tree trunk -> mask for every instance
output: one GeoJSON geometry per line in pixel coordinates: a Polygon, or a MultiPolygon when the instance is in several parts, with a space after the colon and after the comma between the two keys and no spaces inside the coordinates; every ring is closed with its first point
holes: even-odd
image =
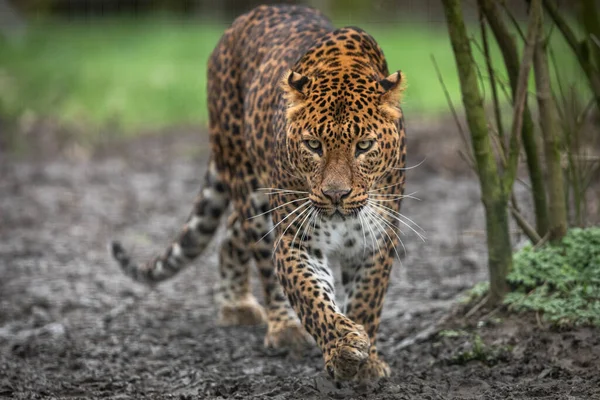
{"type": "MultiPolygon", "coordinates": [[[[534,123],[528,106],[526,104],[523,113],[523,123],[521,133],[523,145],[525,152],[529,175],[531,182],[531,192],[534,203],[534,209],[536,220],[536,228],[538,235],[543,237],[548,229],[547,201],[540,158],[538,152],[534,132],[534,123]]],[[[516,42],[504,22],[495,0],[479,0],[478,2],[493,32],[502,54],[507,71],[513,96],[513,106],[516,99],[517,85],[520,67],[519,59],[516,42]]]]}
{"type": "MultiPolygon", "coordinates": [[[[561,166],[559,146],[559,130],[560,125],[556,119],[557,112],[551,90],[551,84],[543,25],[539,23],[538,38],[535,48],[534,57],[534,70],[539,111],[540,125],[544,142],[544,147],[548,176],[549,202],[549,239],[554,242],[563,238],[566,233],[567,221],[563,174],[561,166]]],[[[541,15],[541,3],[540,10],[541,15]]]]}
{"type": "Polygon", "coordinates": [[[503,184],[500,178],[488,133],[486,117],[480,92],[469,40],[463,18],[459,0],[442,0],[444,6],[447,24],[458,70],[465,109],[472,140],[473,151],[482,192],[482,201],[485,209],[488,251],[488,264],[490,284],[489,302],[493,304],[499,302],[507,291],[506,277],[512,266],[512,251],[510,243],[507,209],[507,197],[503,189],[503,184]]]}

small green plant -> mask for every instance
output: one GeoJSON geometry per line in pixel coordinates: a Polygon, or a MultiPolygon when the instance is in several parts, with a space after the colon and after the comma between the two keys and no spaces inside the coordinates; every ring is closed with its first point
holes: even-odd
{"type": "Polygon", "coordinates": [[[506,359],[506,355],[511,349],[506,346],[502,346],[486,345],[478,333],[474,333],[470,334],[466,332],[460,332],[461,334],[457,336],[445,336],[453,338],[468,336],[468,341],[461,346],[459,348],[446,362],[451,365],[463,365],[471,361],[479,361],[489,365],[494,365],[501,361],[506,359]]]}
{"type": "Polygon", "coordinates": [[[481,282],[474,285],[470,290],[466,291],[466,294],[459,301],[463,304],[475,303],[474,302],[478,301],[488,294],[489,288],[489,281],[481,282]]]}
{"type": "Polygon", "coordinates": [[[511,291],[505,298],[505,303],[512,309],[519,311],[533,311],[542,313],[545,320],[558,325],[593,325],[600,326],[600,227],[586,229],[572,228],[562,241],[555,245],[549,245],[537,250],[531,247],[525,247],[514,255],[514,266],[507,278],[511,291]]]}
{"type": "MultiPolygon", "coordinates": [[[[507,278],[510,291],[503,301],[510,309],[520,312],[533,312],[540,313],[544,320],[558,326],[568,326],[589,325],[600,326],[600,226],[585,229],[575,228],[569,230],[564,238],[558,244],[549,244],[538,250],[529,245],[514,254],[513,267],[507,278]]],[[[490,285],[486,282],[476,285],[467,296],[468,301],[474,303],[487,294],[490,285]]]]}

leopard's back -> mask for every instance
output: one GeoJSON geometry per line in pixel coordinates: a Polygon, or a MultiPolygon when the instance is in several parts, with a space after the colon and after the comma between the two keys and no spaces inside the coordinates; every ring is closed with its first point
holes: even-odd
{"type": "Polygon", "coordinates": [[[283,107],[279,82],[283,74],[291,68],[307,51],[316,40],[334,29],[330,21],[318,10],[301,6],[281,5],[277,6],[261,6],[237,18],[223,36],[210,57],[208,67],[208,102],[211,130],[217,158],[225,148],[230,151],[220,160],[226,164],[228,159],[237,165],[249,161],[253,166],[252,174],[267,180],[267,172],[274,146],[273,120],[277,109],[283,107]],[[239,151],[232,150],[232,141],[239,151]]]}

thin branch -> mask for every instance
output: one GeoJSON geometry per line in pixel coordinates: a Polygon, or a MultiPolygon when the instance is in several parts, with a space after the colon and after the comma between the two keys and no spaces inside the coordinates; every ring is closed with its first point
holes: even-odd
{"type": "Polygon", "coordinates": [[[511,213],[517,224],[523,232],[530,240],[534,244],[538,243],[539,234],[535,230],[527,221],[522,214],[516,197],[514,191],[511,194],[511,205],[509,206],[511,209],[511,213]]]}
{"type": "Polygon", "coordinates": [[[473,160],[469,158],[469,157],[464,151],[460,150],[458,152],[460,158],[464,159],[463,160],[472,171],[477,175],[478,173],[476,167],[476,166],[473,162],[473,160]]]}
{"type": "Polygon", "coordinates": [[[503,181],[504,185],[505,193],[510,193],[516,176],[520,149],[520,143],[519,139],[523,124],[523,115],[526,103],[530,69],[532,65],[537,32],[541,16],[540,8],[536,5],[542,0],[531,0],[531,9],[528,21],[528,32],[522,59],[519,70],[515,93],[513,120],[510,139],[507,170],[503,181]]]}
{"type": "Polygon", "coordinates": [[[505,155],[506,153],[506,149],[504,145],[504,131],[501,116],[495,75],[490,53],[487,31],[484,19],[483,12],[479,6],[479,20],[484,53],[492,94],[492,98],[496,122],[496,126],[502,150],[505,155]]]}
{"type": "Polygon", "coordinates": [[[556,25],[562,33],[567,43],[576,54],[579,54],[580,50],[580,42],[577,38],[575,34],[571,29],[563,18],[556,5],[553,0],[543,0],[544,7],[546,9],[556,25]]]}
{"type": "Polygon", "coordinates": [[[467,312],[464,316],[465,320],[469,318],[485,305],[487,304],[488,300],[488,296],[486,295],[484,296],[483,296],[481,300],[467,312]]]}
{"type": "Polygon", "coordinates": [[[541,248],[544,244],[546,244],[549,238],[549,232],[543,237],[542,237],[540,241],[533,247],[533,250],[537,250],[541,248]]]}
{"type": "Polygon", "coordinates": [[[520,26],[520,25],[514,16],[514,15],[510,10],[507,5],[505,1],[501,1],[498,3],[500,3],[504,10],[511,20],[519,35],[521,39],[521,40],[525,41],[526,39],[525,35],[520,26]]]}
{"type": "MultiPolygon", "coordinates": [[[[560,95],[560,104],[566,105],[567,101],[565,91],[562,84],[563,80],[559,73],[560,70],[556,59],[554,51],[549,47],[549,53],[553,68],[555,76],[555,80],[558,86],[558,92],[560,95]]],[[[560,118],[561,122],[566,120],[566,110],[563,111],[560,107],[557,107],[558,112],[561,113],[560,118]]],[[[555,94],[555,98],[558,98],[558,95],[555,94]]]]}
{"type": "MultiPolygon", "coordinates": [[[[466,149],[470,149],[470,145],[465,132],[459,119],[446,85],[444,81],[440,70],[436,60],[433,54],[430,55],[437,77],[439,81],[442,86],[444,93],[448,106],[451,111],[460,135],[463,140],[466,149]]],[[[475,161],[471,152],[469,151],[466,155],[469,161],[468,163],[474,167],[476,167],[475,161]]]]}
{"type": "MultiPolygon", "coordinates": [[[[496,83],[502,88],[509,102],[512,103],[514,99],[509,95],[507,91],[507,87],[512,88],[512,84],[510,80],[502,76],[502,74],[496,68],[492,68],[494,75],[496,79],[496,83]]],[[[477,41],[473,40],[472,42],[480,54],[485,58],[485,53],[483,48],[477,41]]],[[[536,91],[528,88],[526,93],[529,95],[536,96],[536,91]]],[[[491,75],[484,75],[482,76],[489,79],[491,75]]],[[[518,72],[518,62],[517,64],[517,74],[518,72]]]]}
{"type": "Polygon", "coordinates": [[[597,36],[593,34],[592,33],[591,38],[594,44],[600,49],[600,39],[597,38],[599,37],[595,37],[597,36]]]}
{"type": "Polygon", "coordinates": [[[506,157],[506,150],[503,145],[498,134],[495,135],[492,135],[492,140],[495,146],[498,150],[499,157],[501,162],[501,165],[505,168],[507,160],[506,157]]]}
{"type": "MultiPolygon", "coordinates": [[[[564,182],[560,159],[558,122],[556,120],[556,105],[552,96],[546,44],[543,40],[544,33],[541,21],[542,5],[538,2],[535,7],[539,7],[540,19],[538,26],[538,38],[534,53],[534,67],[535,79],[538,95],[537,97],[540,123],[544,145],[545,157],[548,174],[549,216],[549,225],[550,241],[556,241],[562,239],[566,233],[567,225],[567,208],[565,199],[564,182]]],[[[532,5],[532,13],[536,11],[532,5]]]]}
{"type": "MultiPolygon", "coordinates": [[[[538,232],[545,232],[547,228],[547,203],[542,170],[535,137],[534,126],[529,107],[525,104],[521,134],[523,145],[525,151],[528,170],[531,183],[531,194],[533,198],[536,222],[536,228],[538,232]]],[[[498,2],[491,0],[478,0],[478,5],[482,9],[501,51],[508,75],[512,94],[511,101],[514,107],[516,103],[518,81],[520,68],[518,51],[515,39],[504,22],[503,15],[499,9],[498,2]]],[[[505,85],[498,79],[501,89],[505,91],[505,85]]]]}
{"type": "Polygon", "coordinates": [[[566,22],[555,3],[553,0],[543,0],[544,6],[550,16],[575,54],[581,67],[586,75],[590,84],[596,100],[597,105],[600,111],[600,75],[594,66],[589,49],[585,49],[584,42],[579,41],[574,33],[566,22]]]}
{"type": "MultiPolygon", "coordinates": [[[[485,76],[484,75],[481,71],[480,65],[476,62],[475,61],[474,66],[476,70],[479,84],[480,89],[481,87],[482,94],[482,98],[485,103],[486,95],[486,89],[484,81],[485,76]]],[[[470,42],[474,44],[476,48],[481,49],[481,47],[477,41],[474,37],[470,37],[470,42]]]]}
{"type": "Polygon", "coordinates": [[[511,204],[509,207],[509,209],[518,226],[534,245],[541,241],[541,237],[536,231],[528,222],[522,214],[511,204]]]}

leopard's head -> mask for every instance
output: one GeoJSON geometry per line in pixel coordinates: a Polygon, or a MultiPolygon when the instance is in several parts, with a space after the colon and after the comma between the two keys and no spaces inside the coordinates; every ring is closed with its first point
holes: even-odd
{"type": "Polygon", "coordinates": [[[309,197],[313,206],[319,209],[323,215],[331,217],[335,215],[348,216],[356,215],[366,204],[371,190],[404,161],[403,154],[400,96],[403,90],[403,76],[400,70],[383,79],[342,70],[331,74],[320,74],[316,76],[305,76],[293,71],[286,73],[281,81],[287,102],[287,137],[288,161],[296,175],[305,180],[309,190],[309,197]]]}

